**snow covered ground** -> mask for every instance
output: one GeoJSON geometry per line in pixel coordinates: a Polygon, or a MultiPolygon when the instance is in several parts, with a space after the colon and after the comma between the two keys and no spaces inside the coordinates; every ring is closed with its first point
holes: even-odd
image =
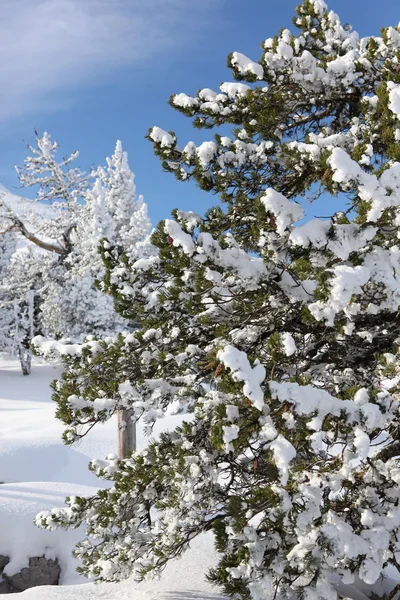
{"type": "MultiPolygon", "coordinates": [[[[70,558],[70,552],[80,535],[79,531],[61,531],[51,532],[38,530],[31,521],[38,512],[62,505],[64,497],[69,494],[85,494],[105,485],[88,470],[88,463],[93,457],[101,458],[116,451],[117,432],[115,421],[96,428],[76,448],[67,448],[61,441],[62,425],[54,418],[55,405],[51,400],[50,382],[60,374],[60,367],[34,362],[32,375],[26,377],[22,375],[17,361],[0,355],[0,482],[4,482],[0,487],[0,553],[12,557],[6,568],[10,575],[27,565],[29,556],[46,554],[48,558],[58,556],[62,563],[61,586],[32,588],[21,594],[28,600],[89,600],[94,598],[128,600],[220,600],[224,597],[205,581],[204,574],[216,559],[211,535],[206,535],[194,541],[190,550],[180,559],[169,564],[159,580],[147,581],[139,584],[129,580],[118,584],[91,584],[75,572],[76,562],[70,558]]],[[[160,430],[175,427],[181,417],[170,417],[159,424],[157,434],[160,430]]],[[[140,428],[138,434],[138,446],[142,447],[146,441],[140,428]]]]}
{"type": "Polygon", "coordinates": [[[88,462],[92,459],[116,451],[116,424],[106,424],[102,430],[93,430],[90,440],[83,440],[79,447],[71,448],[64,446],[61,440],[63,424],[55,419],[55,403],[51,401],[50,382],[62,373],[58,366],[34,363],[32,375],[27,377],[22,376],[18,362],[3,357],[0,361],[0,412],[1,416],[0,427],[0,481],[6,482],[37,481],[50,481],[99,486],[99,481],[88,469],[88,462]]]}

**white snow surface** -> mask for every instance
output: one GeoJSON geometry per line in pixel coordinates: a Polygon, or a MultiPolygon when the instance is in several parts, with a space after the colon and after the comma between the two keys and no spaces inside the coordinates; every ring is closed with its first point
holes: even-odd
{"type": "Polygon", "coordinates": [[[279,234],[283,235],[287,227],[300,220],[304,217],[304,211],[302,207],[295,203],[290,201],[283,195],[272,188],[268,188],[263,195],[261,199],[267,211],[268,211],[275,215],[276,219],[276,229],[279,234]]]}
{"type": "Polygon", "coordinates": [[[51,399],[50,382],[61,374],[61,369],[53,365],[46,365],[34,362],[32,375],[26,377],[22,375],[17,361],[3,357],[0,362],[0,481],[8,483],[26,481],[49,481],[99,486],[100,481],[88,470],[88,463],[93,458],[116,451],[113,426],[107,423],[103,429],[93,430],[91,437],[82,441],[77,447],[69,448],[64,445],[61,439],[63,424],[55,419],[56,404],[51,399]]]}
{"type": "Polygon", "coordinates": [[[240,73],[243,74],[252,73],[258,77],[256,78],[260,80],[264,77],[264,72],[263,67],[259,64],[251,60],[246,56],[238,52],[233,52],[231,62],[233,67],[234,65],[240,73]]]}
{"type": "Polygon", "coordinates": [[[263,392],[260,386],[265,378],[265,367],[259,363],[252,367],[249,362],[246,353],[237,349],[233,345],[228,345],[218,351],[217,357],[224,365],[232,371],[232,376],[235,381],[244,381],[243,393],[253,404],[257,408],[261,411],[264,404],[263,392]]]}

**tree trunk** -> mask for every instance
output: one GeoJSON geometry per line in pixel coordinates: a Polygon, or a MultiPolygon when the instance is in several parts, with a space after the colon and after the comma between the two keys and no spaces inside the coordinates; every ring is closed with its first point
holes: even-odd
{"type": "Polygon", "coordinates": [[[120,459],[126,459],[132,452],[136,450],[136,423],[131,419],[132,411],[127,409],[118,410],[118,455],[120,459]]]}
{"type": "Polygon", "coordinates": [[[28,375],[31,373],[31,369],[32,353],[30,349],[31,348],[27,348],[22,344],[20,344],[18,350],[18,351],[20,362],[21,367],[23,375],[28,375]]]}
{"type": "Polygon", "coordinates": [[[24,376],[31,374],[32,353],[30,344],[34,334],[34,306],[35,296],[33,290],[29,290],[26,298],[20,305],[15,298],[14,304],[15,320],[15,334],[14,338],[17,344],[17,348],[22,372],[24,376]]]}

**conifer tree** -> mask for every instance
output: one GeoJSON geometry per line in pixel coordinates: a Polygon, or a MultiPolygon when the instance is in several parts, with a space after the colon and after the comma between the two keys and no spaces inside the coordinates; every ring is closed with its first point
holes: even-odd
{"type": "Polygon", "coordinates": [[[78,216],[75,215],[74,226],[71,236],[71,250],[59,266],[60,276],[53,276],[48,283],[48,300],[43,303],[42,310],[48,330],[60,332],[76,341],[81,340],[87,335],[112,335],[128,326],[126,321],[113,310],[113,298],[97,289],[95,282],[103,280],[104,266],[98,248],[101,238],[107,238],[111,243],[122,245],[129,256],[136,257],[153,252],[149,239],[150,223],[147,213],[147,207],[142,196],[137,197],[133,174],[129,167],[127,153],[123,151],[121,142],[118,140],[113,156],[107,159],[107,169],[99,168],[93,172],[93,182],[83,193],[78,216]]]}
{"type": "MultiPolygon", "coordinates": [[[[152,238],[159,255],[130,261],[122,249],[105,240],[101,252],[106,266],[105,289],[113,295],[119,313],[137,317],[141,329],[117,339],[58,347],[65,357],[66,371],[53,388],[59,416],[66,425],[65,442],[74,443],[98,422],[106,421],[117,409],[128,408],[149,427],[170,409],[193,412],[186,423],[124,460],[94,460],[91,469],[114,485],[92,497],[67,499],[68,508],[38,515],[37,523],[46,528],[87,526],[87,537],[76,549],[84,573],[109,582],[162,569],[170,559],[180,555],[197,535],[212,529],[221,560],[207,576],[227,593],[251,600],[283,598],[336,599],[333,576],[348,584],[358,577],[368,585],[378,581],[386,565],[399,569],[400,436],[399,403],[400,214],[400,27],[387,27],[379,37],[361,38],[320,0],[304,0],[294,20],[297,34],[286,30],[263,43],[259,63],[235,51],[228,59],[235,81],[221,84],[219,91],[201,89],[196,96],[173,95],[171,105],[194,120],[195,127],[210,129],[231,124],[232,133],[198,145],[190,141],[181,151],[175,134],[154,127],[148,132],[165,169],[185,181],[193,178],[203,189],[218,193],[223,203],[201,215],[175,210],[172,218],[160,223],[152,238]],[[299,198],[345,199],[347,210],[299,224],[304,215],[299,198]]],[[[53,350],[58,344],[37,339],[43,353],[53,350]]]]}

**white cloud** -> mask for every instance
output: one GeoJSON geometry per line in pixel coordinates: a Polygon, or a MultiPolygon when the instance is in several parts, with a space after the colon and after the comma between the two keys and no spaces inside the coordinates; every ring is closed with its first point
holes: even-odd
{"type": "Polygon", "coordinates": [[[161,60],[165,60],[165,53],[175,45],[184,45],[187,37],[199,31],[214,11],[224,0],[204,0],[197,2],[190,0],[0,0],[0,119],[36,111],[53,105],[60,106],[66,101],[62,94],[70,96],[72,86],[100,81],[106,83],[108,75],[112,69],[130,65],[144,65],[154,54],[161,60]]]}

